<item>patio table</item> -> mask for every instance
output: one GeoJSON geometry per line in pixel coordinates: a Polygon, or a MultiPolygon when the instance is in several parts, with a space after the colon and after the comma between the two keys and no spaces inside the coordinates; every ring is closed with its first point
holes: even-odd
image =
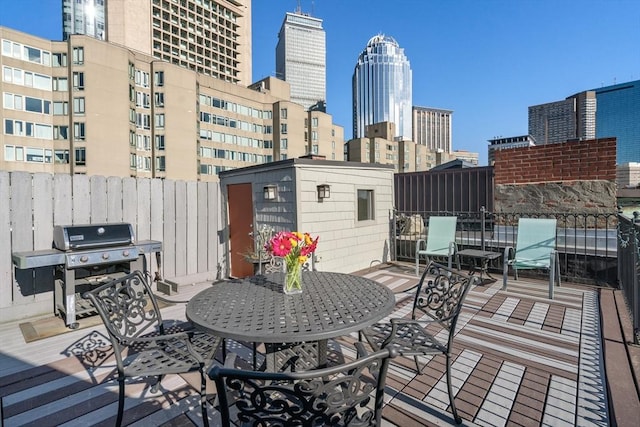
{"type": "Polygon", "coordinates": [[[264,343],[266,347],[267,370],[274,371],[278,368],[307,369],[326,365],[327,355],[327,340],[361,330],[377,322],[392,312],[396,300],[390,289],[364,277],[347,274],[328,272],[302,271],[303,292],[295,295],[283,294],[284,273],[277,273],[230,280],[215,284],[194,296],[186,306],[186,316],[197,328],[221,337],[245,342],[264,343]]]}

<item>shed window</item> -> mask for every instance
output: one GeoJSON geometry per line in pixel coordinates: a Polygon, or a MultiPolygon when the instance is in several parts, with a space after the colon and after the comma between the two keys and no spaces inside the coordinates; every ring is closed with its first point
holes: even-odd
{"type": "Polygon", "coordinates": [[[366,190],[358,189],[357,192],[358,199],[357,212],[358,221],[374,220],[374,194],[373,190],[366,190]]]}

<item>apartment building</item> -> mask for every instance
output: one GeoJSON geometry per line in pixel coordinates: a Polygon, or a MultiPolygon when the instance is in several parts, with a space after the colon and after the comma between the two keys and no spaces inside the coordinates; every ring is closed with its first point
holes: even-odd
{"type": "Polygon", "coordinates": [[[62,0],[64,41],[76,34],[86,35],[126,47],[154,58],[178,65],[205,75],[246,86],[251,83],[251,0],[103,0],[62,0]]]}
{"type": "Polygon", "coordinates": [[[194,71],[115,44],[82,35],[72,35],[65,41],[50,41],[0,26],[0,92],[3,98],[0,118],[3,128],[0,134],[0,170],[120,176],[162,177],[189,180],[216,180],[219,171],[310,154],[322,155],[329,159],[342,160],[343,127],[333,125],[331,116],[321,111],[305,111],[304,106],[291,102],[289,84],[274,78],[268,78],[247,87],[194,71]]]}
{"type": "Polygon", "coordinates": [[[528,107],[528,133],[537,145],[565,142],[572,139],[594,139],[596,134],[596,97],[594,91],[585,91],[566,98],[565,100],[532,106],[528,107]]]}

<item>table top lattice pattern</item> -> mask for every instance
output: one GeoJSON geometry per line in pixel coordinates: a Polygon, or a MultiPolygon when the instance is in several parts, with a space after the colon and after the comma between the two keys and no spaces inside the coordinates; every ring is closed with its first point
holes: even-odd
{"type": "Polygon", "coordinates": [[[332,338],[360,330],[378,321],[391,312],[395,303],[393,293],[386,287],[366,278],[346,274],[323,272],[306,272],[302,273],[303,293],[294,295],[285,295],[281,289],[285,274],[279,273],[227,281],[216,284],[195,296],[187,305],[187,317],[197,326],[219,336],[240,340],[267,343],[312,341],[332,338]]]}

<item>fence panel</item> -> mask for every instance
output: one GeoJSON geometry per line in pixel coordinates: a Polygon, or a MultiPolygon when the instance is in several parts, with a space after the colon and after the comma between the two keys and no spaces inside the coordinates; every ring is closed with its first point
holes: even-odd
{"type": "MultiPolygon", "coordinates": [[[[190,274],[204,274],[215,278],[222,263],[218,229],[222,225],[218,183],[178,182],[167,180],[125,177],[127,178],[75,175],[53,175],[44,173],[0,172],[0,197],[7,202],[0,204],[0,223],[10,224],[0,229],[0,322],[50,312],[53,305],[53,290],[55,286],[55,267],[48,267],[20,270],[13,267],[11,257],[14,252],[51,249],[54,225],[120,222],[131,222],[137,240],[158,240],[163,243],[160,276],[171,279],[190,274]]],[[[148,257],[147,267],[153,276],[157,268],[155,260],[148,257]]]]}
{"type": "Polygon", "coordinates": [[[618,217],[619,222],[618,237],[618,273],[620,286],[623,292],[633,322],[634,336],[635,344],[640,344],[640,254],[640,224],[636,223],[638,219],[635,215],[633,220],[619,214],[618,217]]]}

